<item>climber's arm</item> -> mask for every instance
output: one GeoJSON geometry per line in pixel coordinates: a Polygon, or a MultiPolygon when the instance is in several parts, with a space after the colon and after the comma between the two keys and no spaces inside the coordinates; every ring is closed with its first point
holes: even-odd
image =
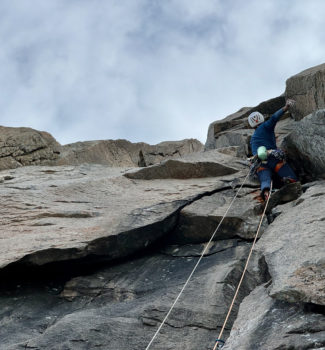
{"type": "Polygon", "coordinates": [[[270,129],[274,128],[277,122],[278,122],[285,112],[289,110],[291,106],[296,102],[292,100],[287,100],[285,106],[280,109],[271,116],[269,120],[268,120],[264,123],[266,128],[270,129]]]}

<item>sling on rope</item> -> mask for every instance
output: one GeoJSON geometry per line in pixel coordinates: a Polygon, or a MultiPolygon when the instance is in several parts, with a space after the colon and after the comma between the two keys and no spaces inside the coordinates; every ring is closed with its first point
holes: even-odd
{"type": "Polygon", "coordinates": [[[171,306],[168,312],[150,341],[145,350],[149,350],[150,347],[168,318],[179,299],[189,282],[205,254],[209,246],[227,214],[234,202],[243,186],[247,180],[248,177],[250,173],[248,172],[243,182],[236,193],[225,213],[214,232],[213,233],[210,239],[203,250],[200,257],[189,276],[181,290],[171,306]]]}
{"type": "Polygon", "coordinates": [[[271,184],[268,197],[261,217],[255,237],[251,248],[243,271],[239,282],[235,293],[231,304],[228,312],[219,335],[214,347],[213,350],[216,350],[219,346],[220,341],[224,344],[225,342],[221,340],[224,330],[231,312],[236,299],[247,269],[249,261],[256,243],[257,238],[262,224],[265,214],[271,195],[272,188],[273,186],[273,182],[271,182],[271,184]]]}

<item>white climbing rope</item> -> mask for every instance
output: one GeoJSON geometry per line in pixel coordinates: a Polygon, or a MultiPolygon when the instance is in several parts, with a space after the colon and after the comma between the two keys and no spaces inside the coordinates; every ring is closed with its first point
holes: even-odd
{"type": "Polygon", "coordinates": [[[270,190],[269,191],[269,195],[265,204],[264,210],[260,220],[258,228],[256,232],[254,240],[251,248],[243,271],[235,293],[231,304],[229,310],[227,314],[221,330],[217,339],[214,347],[213,350],[216,350],[220,342],[226,325],[236,299],[247,269],[248,265],[250,259],[260,230],[265,214],[271,195],[272,188],[273,186],[273,182],[271,182],[270,190]]]}
{"type": "Polygon", "coordinates": [[[189,276],[181,290],[171,306],[168,312],[150,341],[145,350],[149,350],[150,347],[168,318],[172,311],[188,284],[193,275],[205,254],[209,246],[227,214],[233,204],[239,193],[246,181],[248,177],[250,172],[249,171],[244,180],[230,204],[222,218],[217,227],[213,233],[210,239],[203,250],[200,257],[189,276]]]}

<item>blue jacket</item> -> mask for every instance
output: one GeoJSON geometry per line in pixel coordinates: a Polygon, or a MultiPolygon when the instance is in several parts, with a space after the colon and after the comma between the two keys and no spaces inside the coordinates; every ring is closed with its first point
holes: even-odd
{"type": "Polygon", "coordinates": [[[284,113],[283,108],[274,113],[269,119],[258,126],[253,135],[250,142],[253,155],[256,155],[258,147],[265,146],[267,150],[271,149],[275,149],[277,148],[276,144],[276,140],[274,131],[276,124],[284,113]]]}

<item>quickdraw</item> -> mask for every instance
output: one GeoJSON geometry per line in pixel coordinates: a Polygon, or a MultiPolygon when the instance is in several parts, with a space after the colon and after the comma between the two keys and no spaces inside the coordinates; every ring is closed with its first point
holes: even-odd
{"type": "Polygon", "coordinates": [[[225,341],[224,341],[221,339],[216,339],[216,341],[217,345],[218,343],[217,348],[221,348],[225,345],[225,341]]]}
{"type": "Polygon", "coordinates": [[[262,161],[256,156],[250,160],[251,162],[249,174],[250,179],[255,181],[258,180],[257,171],[260,167],[262,163],[262,161]]]}

